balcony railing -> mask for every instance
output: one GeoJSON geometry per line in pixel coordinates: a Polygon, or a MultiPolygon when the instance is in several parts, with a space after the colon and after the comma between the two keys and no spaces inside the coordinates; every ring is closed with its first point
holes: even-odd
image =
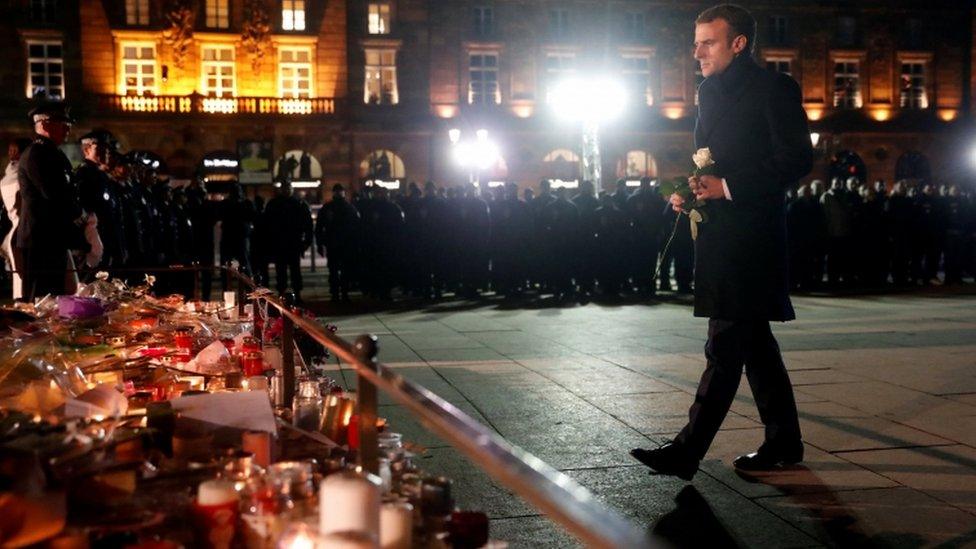
{"type": "Polygon", "coordinates": [[[97,100],[98,108],[103,111],[140,113],[219,114],[260,114],[283,115],[312,115],[335,114],[335,100],[331,98],[296,98],[250,97],[217,98],[198,95],[180,96],[139,96],[117,95],[98,95],[97,100]]]}

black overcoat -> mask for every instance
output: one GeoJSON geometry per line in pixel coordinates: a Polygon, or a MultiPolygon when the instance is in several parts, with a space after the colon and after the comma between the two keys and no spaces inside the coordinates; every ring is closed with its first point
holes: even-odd
{"type": "Polygon", "coordinates": [[[732,200],[710,200],[706,208],[707,222],[700,225],[695,258],[695,316],[725,320],[759,320],[780,321],[793,320],[795,316],[788,294],[787,243],[784,196],[786,189],[812,170],[812,148],[799,86],[790,76],[760,68],[749,56],[740,54],[722,74],[708,77],[699,87],[699,114],[695,130],[696,148],[708,147],[716,164],[715,173],[726,181],[732,200]]]}

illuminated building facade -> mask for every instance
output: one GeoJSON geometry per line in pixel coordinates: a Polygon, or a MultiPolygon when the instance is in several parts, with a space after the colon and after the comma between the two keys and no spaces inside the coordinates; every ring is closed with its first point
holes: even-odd
{"type": "MultiPolygon", "coordinates": [[[[679,175],[689,171],[698,74],[691,52],[694,16],[709,3],[676,1],[339,0],[10,0],[12,16],[1,23],[0,48],[8,54],[0,72],[3,81],[0,130],[4,136],[26,135],[29,97],[40,93],[68,98],[80,120],[78,131],[100,126],[117,133],[125,148],[155,151],[177,179],[190,178],[208,159],[237,158],[251,168],[291,169],[295,178],[358,183],[366,179],[461,182],[472,176],[453,162],[449,129],[471,135],[485,128],[500,152],[498,162],[476,175],[483,180],[511,179],[530,185],[543,178],[578,179],[580,127],[558,121],[549,104],[549,92],[562,77],[601,74],[621,78],[630,91],[625,116],[601,129],[603,178],[679,175]]],[[[961,176],[972,112],[974,16],[970,3],[951,0],[834,2],[746,1],[760,24],[756,60],[772,69],[790,73],[800,84],[818,155],[812,179],[854,173],[871,180],[961,176]]],[[[255,184],[271,178],[265,173],[249,178],[255,184]]]]}

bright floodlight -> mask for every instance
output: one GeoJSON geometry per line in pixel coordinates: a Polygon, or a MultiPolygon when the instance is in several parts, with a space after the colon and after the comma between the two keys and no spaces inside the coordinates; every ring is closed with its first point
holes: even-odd
{"type": "Polygon", "coordinates": [[[488,130],[478,130],[475,134],[478,138],[474,141],[460,141],[460,131],[458,136],[459,140],[454,144],[454,158],[462,167],[485,170],[495,165],[498,160],[498,148],[495,144],[488,140],[488,130]]]}
{"type": "Polygon", "coordinates": [[[461,132],[460,129],[453,128],[448,131],[449,138],[451,143],[455,144],[459,141],[461,132]]]}
{"type": "Polygon", "coordinates": [[[608,78],[603,77],[590,79],[570,78],[557,84],[551,95],[551,103],[558,115],[571,120],[585,120],[595,122],[610,120],[620,115],[626,106],[627,94],[623,86],[619,81],[608,78]]]}

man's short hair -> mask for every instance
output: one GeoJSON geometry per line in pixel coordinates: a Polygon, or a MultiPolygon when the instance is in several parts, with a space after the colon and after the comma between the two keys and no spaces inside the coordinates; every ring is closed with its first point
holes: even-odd
{"type": "Polygon", "coordinates": [[[747,38],[747,49],[751,54],[755,49],[755,43],[757,28],[756,20],[749,11],[735,4],[719,4],[701,12],[696,19],[695,24],[709,23],[719,19],[726,20],[731,30],[729,38],[730,43],[736,36],[743,35],[747,38]]]}

